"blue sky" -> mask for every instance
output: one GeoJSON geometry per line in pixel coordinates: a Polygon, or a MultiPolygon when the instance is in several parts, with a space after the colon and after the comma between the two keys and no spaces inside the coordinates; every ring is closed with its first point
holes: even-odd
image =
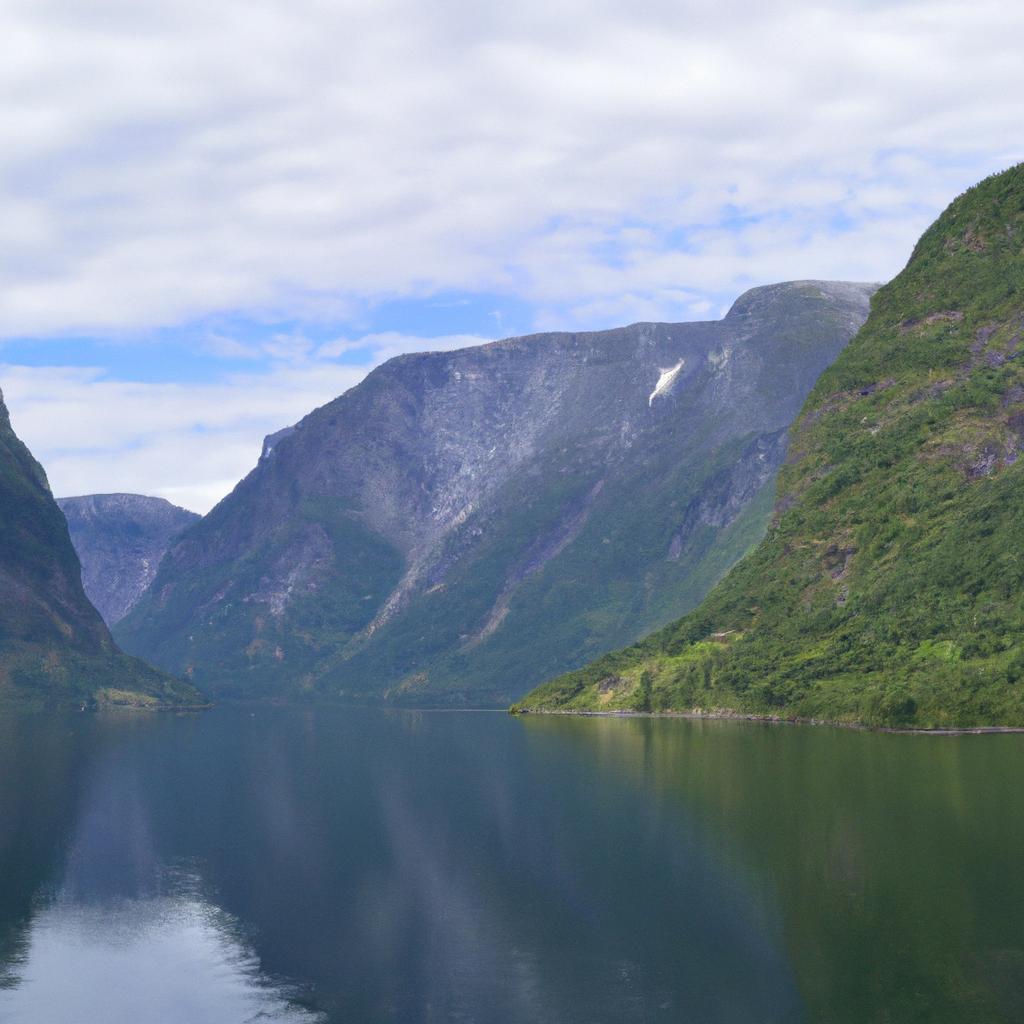
{"type": "Polygon", "coordinates": [[[0,15],[5,49],[0,75],[7,103],[0,124],[0,380],[17,429],[46,467],[57,494],[123,490],[157,494],[204,512],[252,466],[264,435],[351,387],[382,360],[402,351],[447,348],[538,330],[602,328],[644,319],[716,318],[750,285],[797,278],[888,279],[901,268],[920,232],[958,192],[1023,157],[1020,98],[1024,93],[1024,10],[1001,2],[825,0],[818,2],[524,0],[514,7],[450,0],[430,5],[404,0],[173,0],[145,6],[116,0],[12,0],[0,15]]]}
{"type": "Polygon", "coordinates": [[[289,338],[293,343],[307,343],[312,350],[346,339],[353,347],[330,358],[346,365],[364,365],[376,348],[374,339],[386,333],[421,338],[461,336],[490,338],[525,332],[532,328],[533,310],[514,295],[440,293],[429,297],[385,300],[352,316],[337,320],[255,319],[239,311],[223,311],[211,317],[145,330],[52,333],[12,336],[0,340],[0,357],[4,362],[28,366],[102,367],[115,376],[141,381],[210,381],[226,373],[241,372],[275,362],[265,348],[289,338]]]}

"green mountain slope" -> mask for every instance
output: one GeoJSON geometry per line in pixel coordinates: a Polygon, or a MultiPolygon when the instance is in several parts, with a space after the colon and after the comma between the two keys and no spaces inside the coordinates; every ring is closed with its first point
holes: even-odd
{"type": "Polygon", "coordinates": [[[714,582],[763,534],[771,509],[772,480],[785,455],[785,433],[818,376],[865,321],[873,285],[802,281],[757,288],[740,297],[722,321],[636,325],[600,332],[542,334],[450,352],[412,354],[390,360],[348,392],[269,441],[257,467],[224,501],[172,543],[147,593],[114,631],[124,647],[216,694],[277,697],[302,694],[417,704],[505,705],[540,681],[644,635],[692,608],[714,582]]]}
{"type": "Polygon", "coordinates": [[[789,459],[779,475],[775,520],[766,538],[691,614],[638,644],[538,688],[523,703],[524,710],[716,710],[905,726],[1024,725],[1024,462],[1024,164],[984,181],[954,202],[922,237],[903,273],[875,294],[867,324],[815,386],[791,433],[789,459]]]}
{"type": "Polygon", "coordinates": [[[82,589],[79,565],[63,514],[52,497],[43,469],[13,432],[6,407],[0,394],[0,706],[42,707],[83,704],[129,704],[139,706],[177,706],[202,704],[202,697],[190,686],[174,680],[120,651],[82,589]]]}

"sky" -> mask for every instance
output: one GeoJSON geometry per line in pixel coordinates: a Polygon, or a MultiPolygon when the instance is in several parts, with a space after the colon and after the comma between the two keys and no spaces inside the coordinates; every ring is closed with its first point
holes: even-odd
{"type": "Polygon", "coordinates": [[[154,494],[204,513],[256,463],[263,436],[351,388],[374,366],[401,351],[449,349],[534,331],[596,329],[638,321],[716,319],[751,285],[805,278],[886,281],[902,268],[919,234],[954,197],[979,179],[1024,159],[1024,5],[977,1],[518,0],[516,5],[474,0],[4,0],[0,15],[0,380],[15,428],[44,465],[56,495],[125,491],[154,494]]]}

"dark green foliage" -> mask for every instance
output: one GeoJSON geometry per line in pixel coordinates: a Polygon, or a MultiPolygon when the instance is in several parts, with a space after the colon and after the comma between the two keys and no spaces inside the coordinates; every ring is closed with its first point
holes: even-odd
{"type": "Polygon", "coordinates": [[[7,411],[0,396],[0,705],[47,707],[77,704],[126,704],[136,706],[197,705],[203,700],[191,686],[178,682],[117,650],[97,611],[89,603],[82,588],[79,564],[70,540],[65,519],[50,493],[44,472],[12,430],[7,411]]]}
{"type": "Polygon", "coordinates": [[[1024,725],[1024,519],[1024,469],[1019,459],[1024,441],[1024,289],[1024,165],[987,180],[956,201],[921,239],[905,271],[873,297],[871,318],[832,367],[822,374],[791,434],[791,458],[778,479],[777,521],[758,549],[736,567],[693,613],[637,645],[535,690],[524,703],[528,708],[630,707],[645,672],[653,674],[652,705],[657,709],[710,709],[900,726],[1024,725]],[[621,680],[613,691],[598,684],[614,672],[621,680]]]}

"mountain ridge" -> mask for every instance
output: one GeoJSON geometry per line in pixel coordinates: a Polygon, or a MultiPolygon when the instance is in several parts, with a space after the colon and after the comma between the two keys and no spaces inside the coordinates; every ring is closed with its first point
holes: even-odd
{"type": "Polygon", "coordinates": [[[804,281],[765,286],[741,296],[723,320],[685,324],[639,324],[607,331],[529,335],[451,352],[406,354],[387,361],[353,389],[270,438],[255,469],[215,508],[171,545],[148,592],[115,631],[127,648],[233,695],[301,694],[420,703],[502,702],[550,667],[583,660],[594,645],[632,637],[691,602],[756,538],[768,515],[761,493],[783,457],[785,429],[814,380],[864,320],[873,285],[804,281]],[[718,512],[699,504],[704,486],[721,497],[718,512]]]}

